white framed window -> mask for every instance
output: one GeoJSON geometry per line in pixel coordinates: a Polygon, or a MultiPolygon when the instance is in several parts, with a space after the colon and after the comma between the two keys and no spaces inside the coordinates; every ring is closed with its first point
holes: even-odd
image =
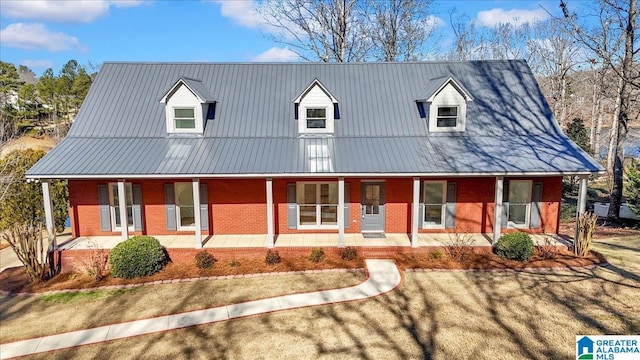
{"type": "MultiPolygon", "coordinates": [[[[110,212],[112,231],[121,231],[122,229],[119,205],[119,200],[118,183],[109,183],[109,196],[110,212]]],[[[132,231],[134,230],[133,203],[132,183],[125,183],[125,196],[127,217],[128,229],[132,231]]]]}
{"type": "Polygon", "coordinates": [[[438,106],[437,110],[436,127],[439,128],[456,128],[457,126],[458,120],[459,106],[438,106]]]}
{"type": "Polygon", "coordinates": [[[509,183],[509,192],[508,197],[509,201],[508,222],[508,227],[515,228],[528,228],[529,226],[531,207],[532,180],[511,180],[509,183]]]}
{"type": "Polygon", "coordinates": [[[326,108],[306,108],[306,129],[326,129],[327,125],[327,114],[326,108]]]}
{"type": "Polygon", "coordinates": [[[296,185],[296,193],[298,229],[337,229],[338,225],[338,182],[323,183],[305,182],[298,182],[296,185]]]}
{"type": "Polygon", "coordinates": [[[193,200],[193,186],[191,182],[177,182],[174,184],[175,194],[175,199],[177,223],[178,230],[195,230],[194,198],[193,200]]]}
{"type": "Polygon", "coordinates": [[[179,132],[180,131],[186,131],[184,130],[192,131],[196,129],[196,113],[195,108],[191,107],[173,107],[173,117],[174,129],[179,132]]]}
{"type": "Polygon", "coordinates": [[[423,228],[445,228],[445,218],[446,210],[445,212],[446,200],[446,181],[425,181],[423,187],[423,200],[424,204],[423,219],[423,228]]]}

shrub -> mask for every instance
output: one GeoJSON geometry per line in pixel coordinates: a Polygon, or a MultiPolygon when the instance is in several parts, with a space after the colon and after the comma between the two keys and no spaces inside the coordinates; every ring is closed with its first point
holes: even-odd
{"type": "Polygon", "coordinates": [[[577,229],[577,237],[574,241],[574,253],[579,256],[587,256],[590,250],[592,242],[593,233],[596,225],[597,217],[594,213],[586,212],[579,216],[576,223],[577,229]]]}
{"type": "Polygon", "coordinates": [[[88,259],[84,260],[80,259],[77,263],[74,264],[74,268],[79,272],[96,280],[99,281],[103,279],[107,273],[108,254],[106,250],[98,247],[97,242],[92,241],[89,246],[91,250],[88,259]]]}
{"type": "Polygon", "coordinates": [[[444,250],[451,259],[455,261],[461,262],[466,260],[473,252],[473,247],[474,241],[472,235],[459,233],[455,233],[453,234],[449,234],[449,240],[444,248],[444,250]]]}
{"type": "Polygon", "coordinates": [[[325,254],[324,249],[322,248],[313,248],[310,255],[310,260],[315,263],[319,263],[324,258],[325,254]]]}
{"type": "Polygon", "coordinates": [[[153,274],[163,268],[167,261],[164,250],[156,238],[148,236],[135,236],[115,246],[109,253],[109,260],[112,276],[119,278],[132,278],[146,276],[153,274]]]}
{"type": "Polygon", "coordinates": [[[356,248],[351,246],[347,246],[341,250],[341,258],[344,260],[351,261],[355,259],[357,255],[357,250],[356,248]]]}
{"type": "Polygon", "coordinates": [[[496,254],[502,258],[514,260],[523,261],[528,260],[533,254],[533,242],[530,236],[523,232],[518,232],[514,233],[506,234],[500,237],[496,246],[496,254]]]}
{"type": "Polygon", "coordinates": [[[274,265],[281,262],[281,257],[277,251],[269,249],[267,252],[265,260],[266,264],[270,265],[274,265]]]}
{"type": "Polygon", "coordinates": [[[433,251],[429,253],[429,258],[432,260],[436,260],[442,258],[443,254],[441,251],[436,249],[436,250],[433,251]]]}
{"type": "Polygon", "coordinates": [[[208,252],[204,250],[200,250],[195,256],[195,264],[197,268],[202,269],[209,269],[213,266],[216,261],[215,257],[208,252]]]}

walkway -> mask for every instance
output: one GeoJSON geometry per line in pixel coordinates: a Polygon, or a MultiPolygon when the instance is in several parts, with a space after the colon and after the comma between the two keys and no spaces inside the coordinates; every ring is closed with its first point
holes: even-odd
{"type": "Polygon", "coordinates": [[[365,260],[369,276],[367,280],[358,285],[345,288],[281,296],[195,311],[140,320],[59,334],[9,343],[0,345],[0,359],[4,359],[78,346],[171,330],[278,311],[313,306],[365,299],[391,291],[401,283],[401,277],[399,271],[392,260],[365,260]]]}

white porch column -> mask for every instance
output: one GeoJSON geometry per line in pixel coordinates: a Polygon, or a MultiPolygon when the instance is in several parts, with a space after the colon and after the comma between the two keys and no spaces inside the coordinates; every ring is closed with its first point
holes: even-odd
{"type": "Polygon", "coordinates": [[[579,178],[579,190],[577,202],[576,215],[576,219],[575,234],[574,239],[577,239],[578,234],[578,230],[577,221],[580,215],[582,215],[586,210],[587,187],[588,175],[580,175],[579,178]]]}
{"type": "Polygon", "coordinates": [[[495,197],[494,204],[495,202],[494,213],[493,240],[493,245],[496,245],[501,234],[502,214],[503,210],[503,206],[502,202],[504,185],[504,178],[501,176],[496,177],[495,192],[495,197]]]}
{"type": "Polygon", "coordinates": [[[119,179],[117,184],[118,188],[118,196],[119,208],[121,227],[121,237],[123,241],[129,238],[128,231],[128,219],[126,205],[126,188],[124,179],[119,179]]]}
{"type": "Polygon", "coordinates": [[[338,199],[337,218],[339,234],[338,241],[338,247],[345,247],[344,232],[345,225],[344,222],[344,185],[345,185],[343,177],[340,177],[338,183],[339,181],[338,192],[338,199]]]}
{"type": "Polygon", "coordinates": [[[200,183],[198,178],[192,178],[193,196],[194,211],[195,231],[195,249],[202,249],[202,234],[200,202],[200,183]]]}
{"type": "Polygon", "coordinates": [[[273,183],[272,178],[266,178],[266,203],[267,209],[266,213],[267,219],[267,235],[268,241],[267,248],[274,248],[275,244],[274,231],[273,198],[273,183]]]}
{"type": "Polygon", "coordinates": [[[420,182],[420,178],[416,177],[413,180],[413,189],[412,212],[412,222],[411,245],[413,247],[418,247],[418,236],[419,220],[420,222],[419,216],[420,182]]]}
{"type": "Polygon", "coordinates": [[[55,222],[53,210],[53,205],[51,196],[50,191],[50,185],[48,180],[42,180],[42,185],[44,206],[45,218],[45,223],[49,241],[52,248],[51,250],[56,250],[57,248],[55,222]]]}

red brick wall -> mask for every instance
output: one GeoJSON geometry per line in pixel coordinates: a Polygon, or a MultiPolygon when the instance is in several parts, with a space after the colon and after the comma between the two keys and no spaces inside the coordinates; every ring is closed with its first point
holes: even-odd
{"type": "MultiPolygon", "coordinates": [[[[263,234],[267,232],[266,215],[266,188],[264,179],[217,179],[200,181],[208,186],[209,228],[215,234],[263,234]]],[[[492,233],[493,229],[494,192],[495,178],[479,178],[447,179],[457,183],[456,225],[455,229],[420,229],[420,232],[481,232],[492,233]]],[[[100,224],[97,185],[116,181],[69,180],[72,230],[74,236],[103,235],[118,234],[113,232],[101,232],[100,224]]],[[[385,181],[386,207],[385,231],[389,233],[411,233],[412,178],[390,178],[385,181]]],[[[193,234],[188,231],[166,231],[164,184],[173,182],[169,180],[135,180],[133,184],[141,184],[142,188],[144,233],[153,235],[174,234],[193,234]]],[[[561,177],[531,179],[543,182],[542,221],[546,233],[557,233],[558,228],[561,191],[561,177]]],[[[274,179],[273,184],[274,206],[274,229],[277,234],[300,233],[316,233],[320,232],[337,233],[337,230],[299,230],[287,229],[287,184],[294,183],[295,179],[274,179]]],[[[344,180],[350,187],[350,221],[345,233],[360,233],[361,210],[360,203],[361,182],[367,179],[354,178],[344,180]]],[[[527,230],[533,232],[541,232],[543,228],[527,230]]],[[[304,179],[308,181],[327,181],[320,179],[304,179]]]]}

